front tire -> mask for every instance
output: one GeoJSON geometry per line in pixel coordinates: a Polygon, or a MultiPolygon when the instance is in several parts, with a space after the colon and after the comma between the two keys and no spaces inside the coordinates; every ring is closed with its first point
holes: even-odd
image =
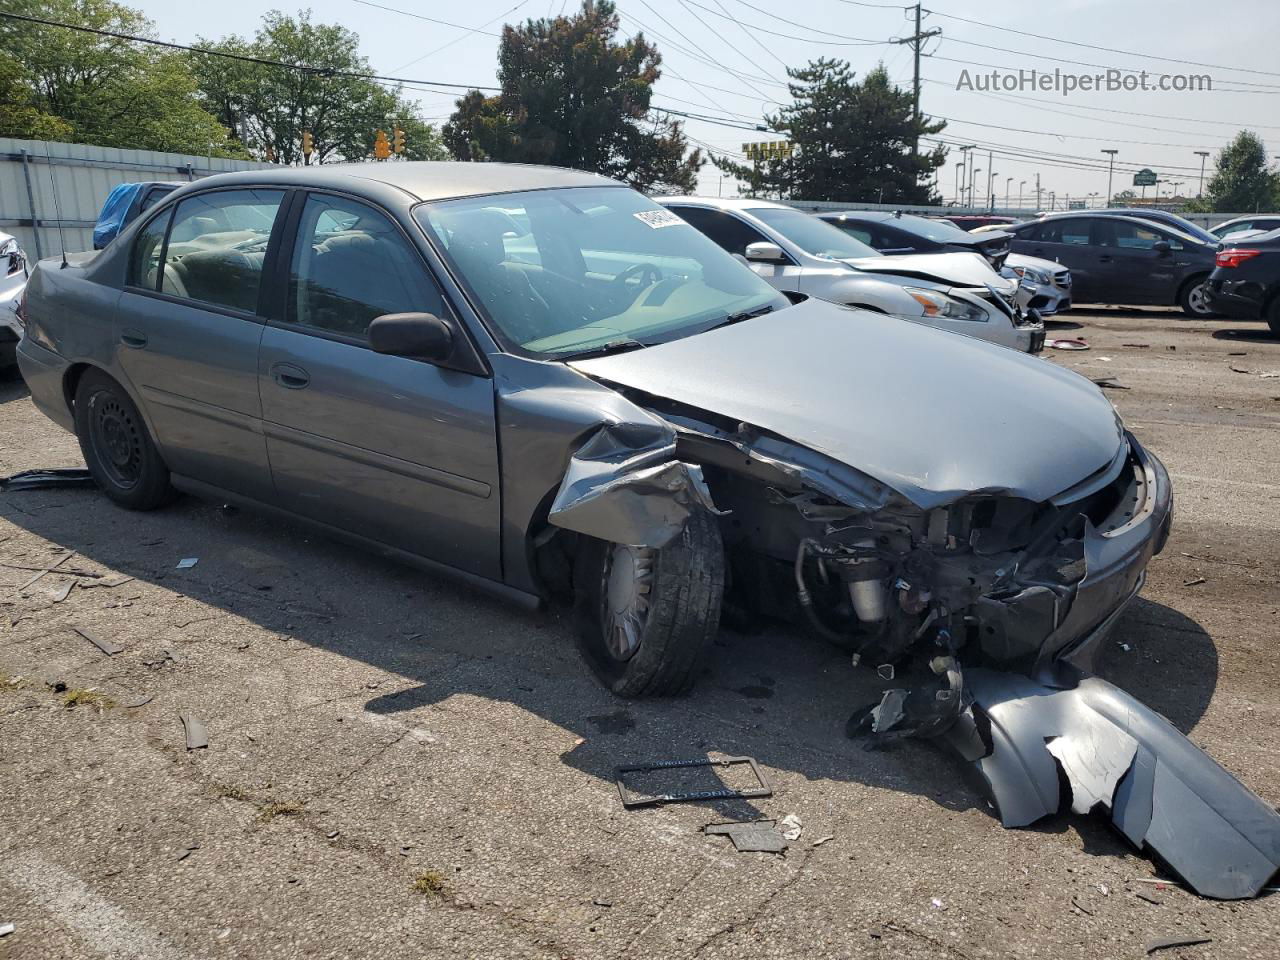
{"type": "Polygon", "coordinates": [[[1280,338],[1280,296],[1274,297],[1269,305],[1265,315],[1266,321],[1274,337],[1280,338]]]}
{"type": "Polygon", "coordinates": [[[1179,306],[1186,315],[1197,318],[1210,318],[1215,315],[1208,302],[1207,295],[1208,275],[1194,278],[1185,284],[1179,295],[1179,306]]]}
{"type": "Polygon", "coordinates": [[[140,412],[127,393],[115,380],[98,370],[90,370],[83,375],[77,387],[74,402],[74,418],[77,437],[88,469],[103,492],[117,504],[132,510],[151,510],[172,501],[177,494],[170,482],[169,471],[151,440],[140,412]]]}
{"type": "Polygon", "coordinates": [[[575,600],[578,642],[585,659],[606,687],[625,698],[678,695],[690,690],[718,629],[725,579],[724,549],[716,519],[705,511],[694,511],[679,536],[661,549],[628,546],[585,537],[575,562],[575,600]]]}

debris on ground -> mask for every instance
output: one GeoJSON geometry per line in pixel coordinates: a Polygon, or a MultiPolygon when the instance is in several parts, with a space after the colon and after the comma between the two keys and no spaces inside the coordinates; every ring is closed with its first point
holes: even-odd
{"type": "Polygon", "coordinates": [[[1229,363],[1228,368],[1233,372],[1244,374],[1249,374],[1253,371],[1243,368],[1241,368],[1229,363]]]}
{"type": "Polygon", "coordinates": [[[16,929],[15,924],[11,922],[8,923],[0,924],[0,938],[5,937],[14,933],[16,929]]]}
{"type": "Polygon", "coordinates": [[[800,839],[803,829],[803,825],[799,816],[793,813],[785,816],[779,825],[779,831],[788,841],[795,841],[800,839]]]}
{"type": "Polygon", "coordinates": [[[610,908],[613,906],[613,902],[609,900],[600,898],[596,898],[592,900],[593,905],[606,908],[610,908]]]}
{"type": "Polygon", "coordinates": [[[1102,389],[1110,389],[1127,390],[1131,388],[1121,383],[1113,377],[1101,377],[1099,378],[1092,378],[1093,382],[1102,389]]]}
{"type": "Polygon", "coordinates": [[[1124,343],[1121,345],[1125,347],[1140,348],[1149,348],[1150,344],[1146,343],[1124,343]]]}
{"type": "Polygon", "coordinates": [[[1194,586],[1206,583],[1208,581],[1203,577],[1197,577],[1184,581],[1183,586],[1194,586]]]}
{"type": "Polygon", "coordinates": [[[704,834],[709,835],[721,835],[728,836],[738,852],[763,852],[780,853],[787,849],[788,841],[778,829],[775,820],[765,820],[711,824],[704,827],[704,834]]]}
{"type": "Polygon", "coordinates": [[[186,747],[187,751],[203,748],[207,748],[209,744],[207,730],[203,722],[191,713],[185,712],[178,715],[184,727],[186,738],[186,747]]]}
{"type": "Polygon", "coordinates": [[[934,910],[946,910],[946,904],[939,898],[935,897],[931,899],[931,905],[934,910]]]}
{"type": "Polygon", "coordinates": [[[125,708],[132,709],[143,706],[149,703],[154,699],[153,695],[148,694],[132,698],[124,702],[123,705],[125,708]]]}
{"type": "Polygon", "coordinates": [[[7,491],[32,490],[37,489],[94,486],[95,482],[87,469],[81,468],[68,468],[64,469],[33,469],[20,472],[0,479],[0,490],[7,491]]]}
{"type": "Polygon", "coordinates": [[[69,580],[54,594],[52,599],[53,603],[60,603],[66,600],[74,588],[77,584],[77,580],[69,580]]]}
{"type": "Polygon", "coordinates": [[[1149,955],[1161,950],[1182,947],[1199,945],[1212,942],[1211,938],[1165,938],[1152,940],[1145,945],[1145,952],[1149,955]]]}
{"type": "Polygon", "coordinates": [[[101,637],[96,632],[82,626],[73,626],[72,629],[81,636],[97,647],[108,656],[113,656],[123,652],[124,648],[110,640],[101,637]]]}
{"type": "Polygon", "coordinates": [[[184,860],[199,848],[199,844],[189,844],[181,849],[176,858],[176,862],[180,862],[184,860]]]}
{"type": "Polygon", "coordinates": [[[65,551],[62,556],[45,567],[40,569],[30,578],[18,587],[16,592],[20,593],[33,585],[43,577],[57,568],[75,555],[75,551],[65,551]]]}
{"type": "Polygon", "coordinates": [[[834,835],[826,835],[820,838],[819,838],[812,843],[812,847],[816,848],[834,839],[834,835]]]}
{"type": "Polygon", "coordinates": [[[1154,905],[1162,905],[1163,901],[1137,890],[1134,895],[1139,899],[1154,905]]]}
{"type": "Polygon", "coordinates": [[[200,558],[196,557],[181,558],[176,567],[176,569],[189,569],[195,566],[200,558]]]}
{"type": "Polygon", "coordinates": [[[1052,349],[1081,351],[1090,349],[1089,344],[1082,338],[1077,339],[1067,338],[1051,339],[1046,341],[1045,346],[1052,349]]]}
{"type": "Polygon", "coordinates": [[[742,756],[653,762],[620,766],[615,769],[615,779],[623,806],[628,808],[676,802],[701,801],[728,799],[749,799],[772,796],[772,789],[759,766],[754,758],[742,756]],[[741,764],[748,765],[760,786],[736,789],[727,787],[715,789],[645,795],[632,793],[627,787],[625,781],[626,774],[701,767],[725,768],[741,764]]]}
{"type": "Polygon", "coordinates": [[[1071,902],[1073,907],[1074,907],[1082,913],[1088,916],[1093,916],[1093,912],[1079,903],[1077,899],[1073,897],[1071,902]]]}

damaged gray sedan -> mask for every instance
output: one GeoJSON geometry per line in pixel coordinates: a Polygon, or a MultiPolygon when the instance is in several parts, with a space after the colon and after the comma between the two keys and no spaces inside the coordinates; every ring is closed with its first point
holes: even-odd
{"type": "Polygon", "coordinates": [[[99,253],[41,265],[28,285],[19,361],[37,405],[78,436],[89,468],[107,495],[127,508],[157,508],[179,490],[284,512],[343,537],[533,602],[562,596],[574,603],[585,660],[621,696],[676,694],[691,687],[722,618],[784,617],[803,623],[894,684],[851,725],[874,737],[929,736],[948,741],[987,778],[1006,826],[1027,824],[1064,806],[1105,810],[1133,843],[1153,849],[1202,892],[1225,897],[1255,895],[1280,862],[1276,814],[1143,705],[1087,674],[1103,637],[1142,584],[1147,564],[1168,537],[1172,499],[1166,470],[1125,431],[1109,401],[1086,378],[997,346],[909,322],[778,292],[680,218],[618,183],[572,171],[490,164],[398,164],[242,172],[183,186],[99,253]]]}

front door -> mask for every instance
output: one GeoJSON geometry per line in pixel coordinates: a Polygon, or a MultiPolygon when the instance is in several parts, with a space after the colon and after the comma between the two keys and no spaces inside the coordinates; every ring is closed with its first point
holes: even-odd
{"type": "Polygon", "coordinates": [[[153,426],[164,459],[171,471],[258,499],[268,499],[272,490],[262,430],[256,354],[264,327],[259,307],[264,267],[278,239],[275,227],[286,192],[278,189],[243,188],[211,191],[190,196],[158,215],[138,233],[131,255],[130,276],[118,304],[115,325],[117,359],[153,426]]]}
{"type": "Polygon", "coordinates": [[[421,361],[375,353],[367,347],[366,331],[372,319],[388,313],[421,312],[445,316],[451,311],[421,256],[398,225],[377,209],[348,198],[316,193],[308,196],[297,224],[281,315],[272,318],[263,335],[258,368],[267,446],[278,499],[289,510],[353,533],[493,579],[500,579],[500,498],[493,385],[491,379],[440,368],[421,361]]]}

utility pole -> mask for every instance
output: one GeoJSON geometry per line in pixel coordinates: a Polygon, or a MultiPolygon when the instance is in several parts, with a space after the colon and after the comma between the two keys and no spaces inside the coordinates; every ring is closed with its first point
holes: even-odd
{"type": "Polygon", "coordinates": [[[1103,149],[1099,152],[1109,155],[1108,189],[1105,202],[1103,207],[1109,207],[1113,196],[1112,189],[1112,178],[1114,163],[1114,157],[1119,151],[1115,149],[1103,149]]]}
{"type": "MultiPolygon", "coordinates": [[[[927,39],[941,34],[941,29],[937,28],[922,32],[922,9],[920,3],[915,3],[914,8],[914,21],[915,29],[912,36],[889,41],[897,45],[908,44],[912,46],[914,58],[913,105],[913,117],[918,124],[920,117],[920,60],[923,43],[927,39]]],[[[912,157],[918,156],[918,138],[913,138],[912,157]]]]}
{"type": "Polygon", "coordinates": [[[1209,151],[1195,151],[1195,154],[1201,158],[1201,167],[1198,194],[1198,198],[1203,196],[1203,186],[1205,166],[1205,161],[1209,155],[1209,151]]]}
{"type": "Polygon", "coordinates": [[[961,183],[962,171],[964,167],[964,162],[955,163],[956,173],[956,205],[963,205],[963,195],[961,183]]]}
{"type": "Polygon", "coordinates": [[[1036,172],[1036,206],[1038,212],[1041,206],[1041,199],[1042,191],[1040,177],[1040,173],[1036,172]]]}

